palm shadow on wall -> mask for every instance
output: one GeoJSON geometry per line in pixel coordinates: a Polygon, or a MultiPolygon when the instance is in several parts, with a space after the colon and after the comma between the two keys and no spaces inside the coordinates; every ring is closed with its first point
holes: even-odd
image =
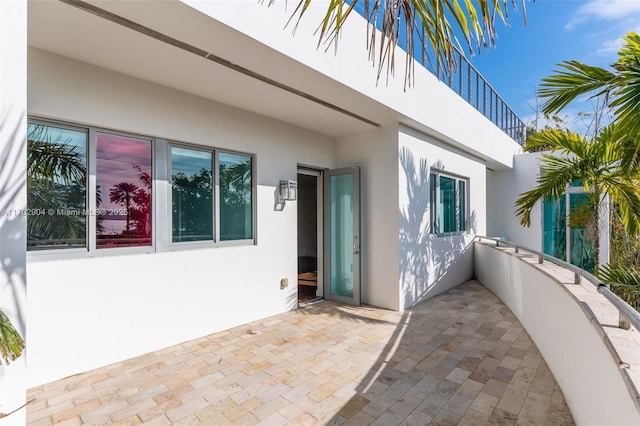
{"type": "MultiPolygon", "coordinates": [[[[436,294],[437,284],[443,281],[446,277],[469,252],[471,246],[466,244],[464,236],[460,235],[437,237],[431,232],[432,226],[430,222],[430,175],[427,158],[416,158],[409,149],[403,148],[400,153],[400,164],[406,180],[405,188],[407,204],[399,209],[400,278],[403,289],[404,304],[408,306],[412,305],[436,294]]],[[[474,234],[477,227],[475,213],[468,218],[470,228],[474,234]]]]}
{"type": "MultiPolygon", "coordinates": [[[[0,252],[0,274],[6,277],[9,290],[2,295],[8,296],[6,300],[13,301],[15,305],[10,307],[14,312],[16,320],[15,327],[23,337],[26,327],[26,320],[25,313],[18,302],[26,292],[26,264],[10,255],[11,251],[21,252],[25,250],[26,218],[21,214],[13,214],[10,210],[21,206],[15,202],[20,198],[26,184],[26,174],[17,174],[16,170],[21,163],[21,154],[26,148],[26,138],[22,138],[21,145],[9,144],[3,144],[0,153],[0,177],[0,200],[4,200],[0,204],[0,245],[6,248],[0,252]]],[[[19,126],[8,130],[4,128],[10,120],[5,117],[0,118],[0,133],[8,134],[7,141],[17,141],[21,130],[19,126]]],[[[4,324],[8,319],[4,316],[2,328],[8,327],[12,323],[4,324]]],[[[24,113],[17,122],[24,123],[24,113]]],[[[0,367],[0,375],[4,369],[0,367]]]]}

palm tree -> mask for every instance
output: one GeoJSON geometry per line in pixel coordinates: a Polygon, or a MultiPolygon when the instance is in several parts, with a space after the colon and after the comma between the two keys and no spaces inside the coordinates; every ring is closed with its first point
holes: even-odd
{"type": "Polygon", "coordinates": [[[137,195],[140,189],[137,185],[127,182],[122,182],[115,185],[110,189],[109,194],[110,201],[124,206],[127,211],[126,220],[126,229],[127,235],[130,231],[131,202],[137,195]]]}
{"type": "Polygon", "coordinates": [[[621,134],[618,142],[625,155],[620,159],[626,167],[636,171],[640,169],[640,108],[640,36],[632,31],[624,37],[624,44],[618,53],[618,60],[611,66],[612,70],[586,65],[577,61],[566,61],[559,64],[560,70],[556,70],[554,75],[543,79],[538,93],[540,97],[548,99],[543,106],[543,113],[548,114],[558,113],[578,97],[589,95],[593,98],[603,96],[605,104],[613,110],[614,119],[621,134]]]}
{"type": "Polygon", "coordinates": [[[516,213],[522,226],[531,226],[530,214],[536,203],[541,199],[558,201],[562,197],[567,187],[577,180],[582,181],[585,193],[589,194],[592,210],[592,223],[594,227],[595,242],[595,260],[597,266],[599,255],[599,214],[604,200],[607,195],[622,213],[624,226],[632,235],[640,231],[640,188],[630,176],[622,163],[625,152],[617,148],[624,133],[615,125],[606,126],[595,138],[589,139],[568,130],[546,129],[531,135],[526,143],[525,150],[532,150],[543,145],[562,156],[555,156],[548,153],[542,154],[541,161],[542,172],[537,180],[538,187],[523,193],[516,202],[516,213]]]}
{"type": "MultiPolygon", "coordinates": [[[[328,4],[326,13],[320,25],[318,45],[337,43],[343,25],[357,4],[364,3],[364,14],[369,24],[367,35],[367,47],[372,58],[378,55],[378,78],[386,65],[387,75],[394,70],[394,49],[400,41],[406,42],[406,51],[412,54],[417,46],[425,54],[432,50],[437,69],[455,69],[455,49],[463,50],[456,34],[460,34],[471,54],[485,47],[495,45],[495,22],[497,17],[506,24],[509,7],[506,0],[479,0],[475,2],[455,0],[434,0],[430,1],[412,0],[350,0],[330,0],[328,4]],[[379,40],[380,46],[376,47],[376,29],[380,30],[379,40]]],[[[310,6],[311,0],[299,0],[291,18],[297,15],[298,22],[310,6]]],[[[407,55],[406,80],[410,80],[412,63],[407,55]]],[[[525,1],[521,0],[523,15],[526,10],[525,1]]],[[[516,0],[511,0],[512,9],[516,10],[516,0]]],[[[269,0],[269,5],[273,4],[276,0],[269,0]]]]}

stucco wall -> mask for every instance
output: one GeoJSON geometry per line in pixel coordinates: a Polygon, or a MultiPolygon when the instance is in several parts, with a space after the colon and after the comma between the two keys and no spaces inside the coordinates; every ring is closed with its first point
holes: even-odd
{"type": "Polygon", "coordinates": [[[483,234],[486,229],[486,175],[484,162],[443,144],[435,139],[408,128],[401,128],[399,133],[398,154],[398,196],[399,244],[401,307],[406,308],[425,299],[436,295],[472,277],[473,269],[471,242],[475,234],[483,234]],[[468,224],[469,232],[460,235],[444,236],[437,236],[431,233],[430,224],[429,173],[432,168],[464,178],[468,178],[469,210],[468,224]]]}
{"type": "Polygon", "coordinates": [[[274,211],[274,187],[280,179],[296,179],[297,163],[323,168],[334,166],[335,142],[327,137],[161,86],[38,50],[30,49],[28,79],[29,114],[184,142],[255,153],[257,166],[257,245],[226,247],[122,256],[111,253],[106,256],[48,260],[46,255],[28,255],[30,331],[29,387],[291,309],[296,306],[297,253],[296,248],[296,202],[288,202],[283,211],[274,211]],[[290,286],[280,291],[280,278],[288,278],[290,286]]]}
{"type": "Polygon", "coordinates": [[[544,272],[520,260],[518,256],[506,253],[481,243],[475,243],[474,258],[476,277],[505,303],[522,324],[540,351],[562,390],[568,405],[577,424],[592,425],[630,425],[639,424],[640,416],[621,373],[621,369],[609,351],[593,323],[570,293],[561,284],[544,272]]]}
{"type": "Polygon", "coordinates": [[[337,153],[340,166],[361,166],[361,222],[362,302],[390,309],[398,310],[402,308],[398,285],[398,223],[397,208],[398,190],[397,179],[398,173],[397,152],[398,126],[388,126],[338,140],[337,153]]]}
{"type": "Polygon", "coordinates": [[[531,227],[523,227],[514,213],[516,208],[514,206],[515,202],[521,193],[534,188],[540,171],[539,161],[540,153],[529,153],[514,156],[514,168],[511,170],[487,172],[487,184],[490,189],[487,193],[487,231],[489,236],[504,237],[508,240],[536,250],[542,250],[542,210],[539,203],[531,212],[531,227]]]}
{"type": "MultiPolygon", "coordinates": [[[[9,2],[2,1],[0,5],[0,308],[9,318],[21,335],[26,338],[26,262],[24,250],[26,243],[26,216],[20,213],[26,209],[26,71],[27,62],[26,41],[26,2],[15,1],[9,2]]],[[[7,413],[19,407],[25,402],[26,351],[19,359],[7,366],[0,366],[0,412],[7,413]]],[[[3,425],[20,425],[25,423],[25,408],[2,420],[3,425]]]]}

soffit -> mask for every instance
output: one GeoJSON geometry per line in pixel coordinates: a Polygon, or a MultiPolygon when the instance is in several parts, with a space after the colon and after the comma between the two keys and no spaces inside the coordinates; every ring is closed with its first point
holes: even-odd
{"type": "MultiPolygon", "coordinates": [[[[246,75],[82,10],[58,1],[28,1],[28,45],[75,59],[273,118],[330,136],[339,137],[360,132],[375,127],[368,123],[246,75]]],[[[396,113],[361,94],[196,11],[188,6],[175,1],[154,2],[151,15],[149,2],[94,2],[101,8],[223,58],[233,63],[335,106],[342,108],[371,122],[382,124],[397,122],[396,113]]]]}

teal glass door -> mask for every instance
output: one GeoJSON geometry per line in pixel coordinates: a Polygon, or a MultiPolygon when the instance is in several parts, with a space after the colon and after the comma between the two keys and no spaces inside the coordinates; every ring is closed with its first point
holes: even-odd
{"type": "Polygon", "coordinates": [[[325,171],[325,298],[351,304],[360,305],[360,204],[359,187],[360,179],[359,168],[355,167],[325,171]]]}

